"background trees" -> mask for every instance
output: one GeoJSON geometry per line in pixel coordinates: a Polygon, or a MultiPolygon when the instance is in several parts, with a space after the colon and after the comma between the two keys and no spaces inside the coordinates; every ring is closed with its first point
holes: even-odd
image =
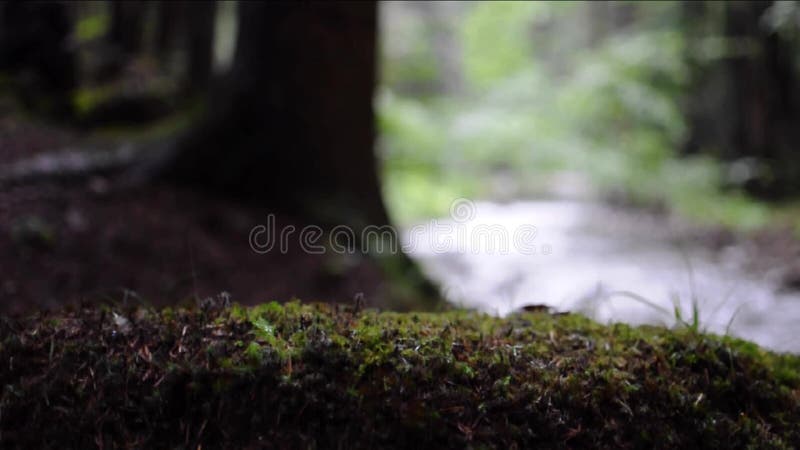
{"type": "Polygon", "coordinates": [[[798,90],[798,4],[787,2],[729,2],[722,4],[686,3],[687,51],[690,70],[690,92],[687,115],[690,133],[686,149],[690,152],[707,152],[726,161],[740,161],[740,166],[746,173],[745,187],[754,194],[775,198],[797,193],[800,168],[797,151],[800,140],[796,125],[800,120],[798,109],[800,98],[798,90]],[[708,55],[709,31],[719,40],[717,54],[708,55]]]}
{"type": "MultiPolygon", "coordinates": [[[[746,2],[572,3],[437,3],[433,4],[279,3],[275,4],[192,2],[3,3],[0,9],[0,64],[3,92],[34,114],[89,135],[109,133],[140,144],[118,166],[147,159],[144,179],[178,183],[193,192],[253,202],[320,224],[346,223],[358,229],[368,224],[401,224],[445,214],[454,197],[510,199],[547,195],[591,195],[624,203],[673,210],[700,220],[752,228],[768,223],[772,217],[762,200],[791,199],[798,191],[797,72],[798,7],[794,2],[746,2]]],[[[405,258],[385,264],[404,277],[416,272],[405,258]]]]}
{"type": "MultiPolygon", "coordinates": [[[[375,132],[373,98],[376,82],[377,4],[356,2],[276,3],[241,2],[231,27],[230,11],[213,2],[121,2],[92,5],[57,3],[51,5],[65,25],[57,37],[30,41],[53,52],[63,47],[76,66],[77,84],[61,89],[70,111],[54,118],[86,129],[152,123],[172,116],[177,124],[166,123],[168,136],[145,133],[135,153],[142,158],[122,157],[118,170],[133,166],[133,178],[123,174],[116,180],[152,181],[161,185],[179,185],[201,195],[258,205],[268,211],[277,211],[303,223],[327,227],[349,225],[358,237],[363,227],[389,225],[389,218],[382,200],[374,148],[375,132]],[[214,56],[220,40],[236,40],[229,68],[214,56]]],[[[319,286],[343,283],[364,265],[379,266],[393,299],[379,301],[386,306],[433,308],[437,295],[408,258],[403,254],[368,254],[341,261],[326,256],[323,263],[305,262],[319,286]]],[[[51,69],[23,59],[9,72],[15,81],[29,71],[45,74],[51,69]]],[[[369,278],[347,294],[347,301],[376,287],[374,274],[362,275],[369,278]]],[[[81,177],[91,177],[93,156],[81,155],[81,177]]],[[[116,162],[99,154],[97,167],[108,173],[116,162]]],[[[39,15],[15,19],[35,29],[39,15]]],[[[38,88],[14,84],[14,92],[41,92],[38,88]]],[[[16,10],[4,5],[4,17],[11,21],[16,10]]],[[[15,37],[8,35],[3,44],[11,46],[15,37]]],[[[247,237],[246,229],[240,236],[244,244],[247,237]]],[[[47,12],[33,11],[44,18],[47,12]]]]}
{"type": "Polygon", "coordinates": [[[790,199],[796,193],[797,135],[788,124],[796,122],[798,7],[793,2],[666,2],[642,4],[611,2],[581,4],[541,3],[462,4],[445,17],[446,26],[433,26],[429,15],[403,3],[388,3],[383,7],[384,53],[379,115],[383,133],[381,149],[385,159],[387,202],[407,220],[445,212],[448,199],[459,193],[494,198],[559,195],[563,186],[572,196],[589,184],[604,197],[628,203],[665,207],[698,220],[750,228],[770,221],[761,200],[790,199]],[[433,51],[442,29],[454,36],[451,61],[460,61],[461,73],[454,78],[433,51]],[[458,93],[434,87],[449,84],[461,86],[458,93]]]}
{"type": "Polygon", "coordinates": [[[242,3],[239,7],[239,39],[231,71],[219,82],[210,98],[209,115],[197,133],[182,143],[181,153],[168,170],[168,176],[203,186],[263,199],[268,198],[276,204],[309,217],[334,222],[387,224],[388,220],[380,195],[375,155],[373,151],[374,131],[372,100],[375,86],[376,4],[338,3],[307,5],[242,3]]]}

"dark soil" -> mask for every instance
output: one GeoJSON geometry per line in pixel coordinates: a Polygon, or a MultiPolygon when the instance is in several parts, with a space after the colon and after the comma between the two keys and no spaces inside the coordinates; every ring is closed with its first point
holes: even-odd
{"type": "MultiPolygon", "coordinates": [[[[3,165],[28,159],[40,153],[49,152],[80,142],[81,137],[80,133],[65,127],[57,125],[19,119],[10,114],[4,117],[2,104],[0,107],[0,165],[3,165]]],[[[0,95],[0,103],[4,100],[0,95]]]]}
{"type": "MultiPolygon", "coordinates": [[[[0,250],[3,280],[0,292],[0,305],[5,312],[53,306],[85,299],[118,298],[134,295],[153,303],[162,305],[189,298],[205,298],[226,291],[239,301],[250,303],[300,296],[304,298],[351,302],[356,293],[361,292],[368,298],[375,298],[380,282],[380,271],[366,259],[358,259],[341,268],[334,267],[338,262],[327,257],[305,254],[294,244],[285,255],[277,251],[261,255],[250,249],[249,234],[254,226],[266,223],[268,209],[237,204],[225,199],[213,199],[192,192],[164,186],[100,193],[110,182],[102,179],[92,179],[84,186],[39,185],[19,188],[0,194],[0,250]]],[[[277,226],[289,224],[289,220],[280,218],[277,226]]]]}
{"type": "MultiPolygon", "coordinates": [[[[267,205],[248,204],[166,185],[151,185],[135,188],[121,188],[114,178],[90,177],[73,183],[43,181],[10,187],[0,187],[0,313],[13,313],[53,307],[85,300],[112,299],[141,300],[160,305],[206,298],[228,291],[236,301],[250,304],[277,299],[284,301],[296,296],[308,299],[351,302],[360,292],[369,303],[381,304],[383,282],[381,272],[372,260],[357,256],[345,257],[308,255],[298,248],[297,239],[291,240],[287,253],[275,251],[260,255],[250,249],[249,233],[254,226],[265,225],[270,210],[267,205]]],[[[3,119],[0,123],[0,166],[79,143],[82,136],[54,126],[3,119]]],[[[277,225],[304,225],[290,217],[278,216],[277,225]]]]}

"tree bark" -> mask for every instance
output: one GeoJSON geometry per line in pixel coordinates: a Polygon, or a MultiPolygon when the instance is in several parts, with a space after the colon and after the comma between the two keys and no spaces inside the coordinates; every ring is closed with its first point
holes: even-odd
{"type": "MultiPolygon", "coordinates": [[[[383,226],[389,224],[377,173],[377,162],[373,148],[375,135],[373,97],[376,80],[376,4],[357,2],[285,2],[277,3],[243,2],[239,4],[239,38],[231,72],[211,92],[207,119],[176,146],[176,152],[162,173],[166,178],[223,193],[259,201],[266,207],[287,212],[321,226],[348,225],[359,235],[368,225],[383,226]]],[[[439,304],[435,289],[403,253],[376,255],[388,279],[407,293],[393,297],[396,307],[408,308],[401,303],[411,300],[414,307],[434,308],[439,304]]]]}
{"type": "MultiPolygon", "coordinates": [[[[796,124],[800,122],[800,95],[796,53],[797,49],[777,32],[766,27],[763,18],[771,3],[750,1],[725,3],[719,18],[721,31],[727,43],[727,54],[709,62],[699,61],[692,64],[692,84],[687,111],[690,128],[690,136],[686,149],[686,153],[709,152],[727,161],[748,158],[757,162],[762,171],[744,185],[750,192],[766,198],[775,198],[800,193],[800,159],[796,151],[800,143],[800,136],[796,124]]],[[[688,3],[686,11],[701,15],[710,13],[711,7],[688,3]]],[[[688,37],[696,39],[704,37],[698,30],[714,28],[700,24],[688,37]]]]}
{"type": "Polygon", "coordinates": [[[381,198],[373,150],[374,130],[372,101],[375,83],[376,6],[369,3],[276,3],[244,2],[239,4],[240,18],[239,37],[232,70],[211,94],[209,115],[203,124],[181,144],[177,156],[166,171],[168,177],[219,191],[260,200],[313,219],[385,224],[388,220],[381,198]],[[331,217],[327,212],[339,210],[342,217],[331,217]]]}

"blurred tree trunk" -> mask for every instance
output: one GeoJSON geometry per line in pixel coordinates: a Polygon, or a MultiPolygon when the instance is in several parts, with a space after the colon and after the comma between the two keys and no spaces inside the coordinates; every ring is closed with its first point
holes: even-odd
{"type": "MultiPolygon", "coordinates": [[[[800,133],[797,126],[800,122],[797,58],[798,48],[769,26],[763,18],[773,3],[746,1],[725,3],[721,5],[686,3],[689,14],[710,16],[712,21],[715,8],[723,8],[719,15],[726,49],[723,55],[709,61],[694,59],[692,66],[692,88],[688,110],[690,133],[687,152],[709,151],[725,160],[738,160],[746,158],[752,162],[752,176],[745,180],[745,187],[754,194],[774,198],[800,192],[800,155],[796,150],[800,145],[800,133]]],[[[708,25],[697,25],[691,39],[702,38],[701,31],[710,29],[708,25]]]]}
{"type": "MultiPolygon", "coordinates": [[[[373,149],[375,135],[373,97],[376,80],[376,4],[359,2],[279,3],[243,2],[239,4],[239,37],[233,64],[227,79],[217,83],[211,93],[207,118],[182,142],[163,173],[167,178],[225,194],[238,196],[262,202],[265,206],[291,213],[321,226],[348,225],[358,233],[369,225],[383,226],[389,223],[377,174],[377,162],[373,149]]],[[[400,254],[380,259],[390,278],[398,277],[431,299],[435,296],[410,260],[400,254]]]]}
{"type": "Polygon", "coordinates": [[[171,56],[171,52],[175,46],[178,40],[178,32],[182,27],[182,12],[184,3],[180,1],[157,1],[156,6],[155,33],[154,44],[154,53],[159,60],[163,67],[168,65],[168,61],[171,56]]]}
{"type": "Polygon", "coordinates": [[[684,108],[686,119],[690,127],[688,139],[682,150],[682,154],[712,153],[716,156],[725,158],[724,150],[732,148],[729,140],[733,134],[729,120],[715,120],[716,116],[730,110],[730,105],[724,104],[729,97],[727,93],[730,89],[726,67],[721,61],[722,55],[708,55],[707,44],[714,36],[721,36],[723,32],[722,12],[709,2],[684,0],[681,4],[683,31],[686,43],[685,59],[689,70],[689,86],[686,104],[684,108]]]}
{"type": "Polygon", "coordinates": [[[455,2],[420,2],[413,4],[418,10],[422,19],[429,31],[430,45],[436,60],[438,75],[437,79],[439,92],[454,96],[463,93],[465,84],[462,63],[462,53],[461,43],[458,37],[457,31],[458,16],[462,13],[463,5],[455,2]]]}
{"type": "Polygon", "coordinates": [[[94,76],[95,81],[103,82],[115,79],[121,74],[130,61],[144,51],[145,38],[144,34],[147,9],[151,4],[147,2],[129,0],[109,1],[110,23],[105,39],[109,49],[104,55],[104,60],[94,76]]]}
{"type": "Polygon", "coordinates": [[[373,150],[374,130],[372,105],[375,82],[376,5],[367,3],[274,3],[244,2],[239,5],[240,23],[238,43],[232,69],[227,79],[217,85],[211,95],[208,119],[183,144],[168,173],[174,178],[216,190],[257,199],[267,199],[289,210],[320,219],[327,208],[349,211],[346,217],[365,223],[388,223],[381,198],[373,150]]]}
{"type": "Polygon", "coordinates": [[[214,30],[216,7],[216,3],[212,1],[199,1],[187,5],[186,10],[187,15],[186,20],[187,28],[186,32],[187,40],[188,65],[185,86],[187,93],[193,94],[207,90],[212,71],[214,30]]]}
{"type": "Polygon", "coordinates": [[[148,5],[147,2],[124,0],[110,2],[111,10],[111,21],[108,39],[114,45],[125,55],[129,57],[138,54],[141,50],[143,45],[145,13],[148,5]]]}
{"type": "Polygon", "coordinates": [[[186,67],[182,75],[182,94],[192,95],[207,92],[212,73],[214,30],[216,11],[216,1],[162,1],[157,3],[154,45],[154,52],[163,70],[169,72],[175,49],[182,46],[187,56],[186,67]]]}
{"type": "Polygon", "coordinates": [[[10,74],[15,92],[28,109],[60,119],[68,119],[72,114],[71,94],[76,84],[76,70],[74,52],[69,45],[68,39],[72,31],[72,21],[66,4],[62,2],[1,2],[0,7],[0,70],[10,74]]]}
{"type": "Polygon", "coordinates": [[[603,42],[614,34],[631,26],[635,21],[637,4],[633,2],[623,2],[594,1],[581,4],[584,9],[587,19],[588,30],[584,30],[588,39],[586,44],[589,48],[600,46],[603,42]]]}

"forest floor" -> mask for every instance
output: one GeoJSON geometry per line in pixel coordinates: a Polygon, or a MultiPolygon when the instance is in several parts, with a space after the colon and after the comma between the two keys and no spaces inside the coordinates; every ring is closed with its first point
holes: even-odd
{"type": "MultiPolygon", "coordinates": [[[[163,184],[121,188],[112,177],[93,176],[82,180],[69,182],[44,180],[0,188],[0,313],[24,312],[87,300],[118,299],[140,300],[157,305],[173,304],[177,301],[214,297],[228,291],[236,301],[251,304],[278,299],[284,301],[296,296],[311,300],[351,302],[356,294],[362,293],[367,301],[381,297],[382,277],[380,269],[367,258],[332,259],[305,254],[293,240],[285,253],[277,251],[258,255],[249,245],[250,230],[257,225],[265,225],[270,210],[264,205],[246,204],[163,184]]],[[[88,139],[85,133],[54,126],[6,117],[0,120],[0,167],[66,148],[79,148],[88,139]]],[[[299,223],[290,217],[278,216],[277,227],[299,223]]],[[[98,144],[113,149],[112,141],[98,144]]]]}
{"type": "MultiPolygon", "coordinates": [[[[123,187],[112,177],[92,176],[76,181],[45,180],[0,188],[0,313],[22,312],[88,300],[125,298],[159,305],[211,297],[227,291],[237,301],[248,305],[273,300],[285,301],[295,296],[309,300],[349,302],[360,293],[375,306],[387,306],[386,284],[381,271],[372,260],[357,255],[345,258],[322,257],[306,254],[294,245],[284,253],[274,251],[260,256],[250,248],[248,238],[252,227],[266,224],[267,205],[246,204],[164,184],[123,187]]],[[[90,141],[90,148],[114,148],[120,137],[99,138],[89,133],[11,116],[0,119],[0,167],[65,149],[81,149],[90,141]]],[[[800,287],[800,242],[789,228],[768,229],[745,235],[721,228],[703,231],[704,245],[721,247],[733,240],[743,242],[751,249],[749,264],[756,266],[786,266],[785,285],[789,289],[800,287]]],[[[302,225],[294,218],[279,215],[277,225],[302,225]]]]}

